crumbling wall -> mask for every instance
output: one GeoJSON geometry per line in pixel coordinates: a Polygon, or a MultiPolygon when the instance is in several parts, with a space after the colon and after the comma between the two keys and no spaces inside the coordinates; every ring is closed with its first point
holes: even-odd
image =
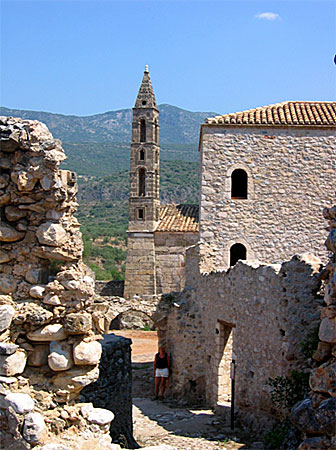
{"type": "Polygon", "coordinates": [[[102,350],[99,340],[107,325],[106,320],[108,304],[94,294],[94,281],[89,270],[81,261],[82,243],[78,220],[74,216],[77,206],[76,197],[77,187],[75,173],[59,170],[58,164],[66,158],[60,143],[54,139],[46,127],[41,122],[1,117],[0,122],[0,140],[1,144],[0,163],[0,208],[1,213],[0,236],[0,411],[1,418],[0,439],[5,448],[26,448],[55,440],[67,442],[69,448],[76,448],[75,441],[82,438],[92,442],[92,447],[110,448],[110,438],[107,432],[114,415],[109,411],[96,409],[91,405],[78,404],[79,394],[84,387],[98,379],[99,373],[98,366],[102,350]]]}
{"type": "Polygon", "coordinates": [[[103,349],[99,367],[101,375],[97,381],[89,385],[82,390],[81,395],[82,400],[90,402],[97,408],[107,408],[115,414],[115,418],[111,424],[110,429],[110,434],[115,441],[122,441],[123,445],[128,447],[135,443],[133,436],[132,409],[132,387],[131,378],[132,374],[131,359],[131,340],[120,336],[112,335],[107,335],[101,343],[103,349]]]}
{"type": "Polygon", "coordinates": [[[208,274],[200,274],[199,269],[200,260],[197,246],[188,251],[187,265],[188,283],[185,290],[175,298],[167,319],[166,331],[159,336],[171,355],[173,363],[173,372],[170,388],[171,395],[197,401],[201,398],[214,407],[230,400],[230,362],[235,359],[236,367],[236,404],[252,422],[254,417],[270,415],[270,421],[276,412],[271,401],[268,383],[268,378],[288,374],[291,370],[302,367],[305,358],[301,351],[301,345],[318,322],[319,315],[318,308],[319,300],[317,294],[320,284],[318,277],[321,262],[316,258],[306,254],[293,257],[291,261],[276,265],[268,265],[257,262],[240,262],[228,271],[215,272],[208,274]]]}
{"type": "Polygon", "coordinates": [[[325,268],[321,273],[321,278],[325,283],[324,303],[321,310],[318,347],[312,358],[316,361],[317,367],[312,370],[309,382],[311,390],[308,398],[295,405],[291,413],[291,422],[303,433],[304,439],[299,448],[300,450],[319,449],[330,449],[336,447],[336,323],[336,206],[329,208],[324,208],[323,215],[329,224],[327,228],[330,232],[325,243],[330,254],[329,261],[325,268]]]}

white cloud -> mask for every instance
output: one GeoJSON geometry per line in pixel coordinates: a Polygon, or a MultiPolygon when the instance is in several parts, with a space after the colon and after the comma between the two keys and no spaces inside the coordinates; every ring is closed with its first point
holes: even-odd
{"type": "Polygon", "coordinates": [[[262,13],[255,15],[256,18],[264,20],[272,21],[277,20],[281,20],[281,18],[279,14],[271,12],[265,12],[263,13],[262,13]]]}

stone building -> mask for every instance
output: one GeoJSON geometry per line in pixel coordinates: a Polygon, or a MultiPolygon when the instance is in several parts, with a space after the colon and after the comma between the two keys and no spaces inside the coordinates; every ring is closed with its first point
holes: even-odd
{"type": "Polygon", "coordinates": [[[130,174],[129,224],[124,296],[131,299],[134,295],[145,296],[155,296],[159,294],[182,290],[184,286],[185,270],[185,248],[197,242],[198,238],[198,205],[160,205],[160,177],[159,114],[147,66],[143,78],[133,110],[130,174]]]}
{"type": "Polygon", "coordinates": [[[321,211],[335,196],[336,118],[336,102],[287,102],[257,109],[208,119],[201,129],[200,143],[201,157],[200,228],[198,244],[187,250],[185,289],[174,297],[169,314],[159,323],[159,337],[172,354],[173,372],[170,395],[196,401],[204,400],[214,408],[226,408],[231,398],[230,365],[235,360],[236,404],[250,425],[263,426],[278,414],[271,401],[268,377],[287,376],[293,369],[305,370],[305,358],[301,345],[318,326],[320,311],[323,300],[319,294],[320,283],[318,277],[322,261],[317,257],[326,258],[323,245],[326,235],[321,211]]]}
{"type": "Polygon", "coordinates": [[[335,192],[336,146],[336,102],[285,102],[246,111],[209,118],[202,126],[199,146],[201,155],[200,231],[202,270],[208,272],[215,269],[226,269],[240,260],[257,260],[273,263],[288,259],[296,252],[310,252],[322,258],[323,222],[321,212],[330,202],[335,192]]]}

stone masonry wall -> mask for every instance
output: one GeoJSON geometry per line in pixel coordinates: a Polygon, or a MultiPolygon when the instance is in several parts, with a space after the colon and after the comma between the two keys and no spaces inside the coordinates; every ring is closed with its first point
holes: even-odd
{"type": "Polygon", "coordinates": [[[217,269],[225,269],[229,267],[229,248],[236,243],[242,243],[247,249],[247,259],[275,263],[288,259],[296,252],[308,252],[325,259],[321,246],[324,225],[321,216],[322,209],[328,205],[334,194],[334,182],[336,170],[336,141],[334,129],[306,129],[291,127],[255,127],[221,126],[223,127],[204,127],[202,141],[200,230],[202,271],[207,272],[217,269]],[[236,169],[243,169],[248,175],[248,199],[231,199],[231,173],[236,169]]]}
{"type": "Polygon", "coordinates": [[[54,140],[47,127],[40,122],[10,118],[0,118],[0,164],[1,168],[0,183],[0,358],[0,441],[6,449],[29,449],[38,444],[63,443],[68,450],[78,448],[78,441],[85,438],[88,447],[105,449],[112,448],[108,432],[113,415],[110,411],[94,408],[92,404],[78,403],[81,389],[98,379],[99,372],[98,366],[102,349],[99,341],[108,325],[106,317],[110,306],[94,293],[94,281],[89,270],[82,262],[82,242],[78,222],[74,216],[77,206],[76,197],[77,187],[75,175],[67,171],[59,170],[58,166],[66,157],[59,141],[54,140]]]}
{"type": "Polygon", "coordinates": [[[125,299],[131,299],[135,296],[149,295],[156,296],[155,254],[154,235],[153,233],[129,233],[128,238],[125,279],[124,292],[125,299]]]}
{"type": "Polygon", "coordinates": [[[90,402],[97,408],[104,408],[109,410],[116,416],[110,427],[110,433],[114,442],[119,442],[128,448],[132,448],[135,444],[133,436],[132,411],[132,391],[131,340],[121,337],[113,335],[106,335],[104,340],[100,341],[103,349],[99,367],[100,371],[100,376],[98,380],[84,388],[81,393],[81,397],[83,401],[90,402]]]}
{"type": "Polygon", "coordinates": [[[336,324],[336,206],[329,208],[325,208],[323,212],[324,217],[328,222],[329,235],[325,243],[327,248],[330,253],[329,262],[321,273],[320,277],[325,283],[324,305],[321,309],[321,320],[319,328],[319,340],[318,347],[313,356],[316,367],[311,371],[309,382],[311,390],[309,397],[295,405],[291,412],[290,420],[302,433],[303,441],[299,447],[300,450],[336,448],[336,324]]]}
{"type": "Polygon", "coordinates": [[[181,233],[157,232],[154,234],[155,244],[155,260],[156,272],[157,294],[164,294],[172,292],[179,292],[184,289],[185,279],[185,268],[186,248],[195,244],[198,240],[198,233],[181,233]]]}
{"type": "Polygon", "coordinates": [[[251,417],[261,415],[265,416],[276,414],[270,396],[268,378],[286,374],[295,368],[300,368],[304,361],[304,356],[301,352],[301,344],[318,323],[318,298],[316,293],[320,285],[318,274],[320,267],[320,260],[307,254],[293,257],[291,261],[278,265],[267,265],[257,262],[244,263],[240,262],[228,271],[201,275],[195,271],[195,262],[199,261],[199,247],[188,250],[187,267],[188,274],[190,265],[191,275],[183,292],[176,296],[167,320],[166,331],[160,338],[171,354],[173,363],[173,374],[170,389],[171,395],[187,397],[196,400],[203,397],[209,405],[215,407],[230,399],[230,363],[233,358],[236,363],[236,403],[240,410],[251,417]]]}

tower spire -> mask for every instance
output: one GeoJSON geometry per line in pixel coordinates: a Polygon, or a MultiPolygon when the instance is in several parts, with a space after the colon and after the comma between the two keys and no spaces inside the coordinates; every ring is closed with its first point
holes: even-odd
{"type": "Polygon", "coordinates": [[[159,134],[159,115],[147,65],[146,67],[133,111],[130,171],[129,220],[128,235],[128,249],[127,253],[124,296],[129,299],[136,294],[143,296],[148,295],[152,296],[156,294],[155,246],[154,239],[154,234],[160,218],[159,171],[160,157],[159,134]]]}
{"type": "Polygon", "coordinates": [[[134,108],[155,108],[157,111],[157,106],[153,89],[148,69],[148,65],[146,65],[141,85],[140,86],[134,108]]]}

